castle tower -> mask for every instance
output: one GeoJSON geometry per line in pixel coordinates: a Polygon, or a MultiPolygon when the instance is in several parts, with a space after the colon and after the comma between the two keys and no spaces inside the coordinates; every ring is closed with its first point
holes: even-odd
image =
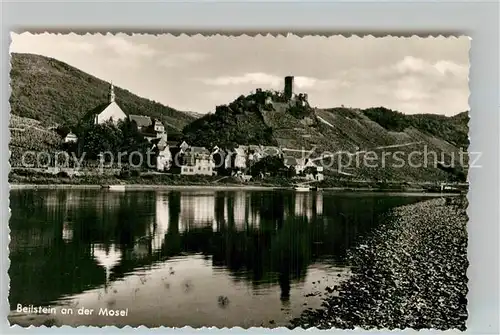
{"type": "Polygon", "coordinates": [[[286,99],[289,100],[292,98],[293,94],[293,87],[294,77],[292,76],[287,76],[285,77],[285,81],[284,94],[286,99]]]}
{"type": "Polygon", "coordinates": [[[110,91],[108,96],[109,100],[109,103],[111,103],[115,102],[115,96],[113,83],[111,81],[110,86],[110,91]]]}

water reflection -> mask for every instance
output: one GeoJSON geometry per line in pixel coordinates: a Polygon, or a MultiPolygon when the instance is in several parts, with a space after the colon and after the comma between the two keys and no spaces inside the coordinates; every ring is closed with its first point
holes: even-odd
{"type": "Polygon", "coordinates": [[[110,279],[110,274],[113,267],[117,265],[120,261],[122,257],[121,252],[114,244],[109,245],[99,244],[92,244],[91,249],[91,255],[96,259],[97,264],[105,269],[105,287],[107,287],[109,283],[110,279]]]}
{"type": "Polygon", "coordinates": [[[11,220],[10,269],[11,287],[9,300],[12,309],[17,304],[48,304],[63,298],[98,288],[106,289],[114,283],[132,277],[140,271],[151,271],[164,268],[169,260],[183,259],[190,268],[190,275],[184,274],[183,280],[187,283],[192,281],[196,273],[204,277],[205,285],[226,285],[222,289],[248,295],[268,294],[266,299],[272,299],[272,292],[276,292],[283,307],[289,306],[294,298],[301,307],[303,296],[294,292],[296,285],[303,285],[312,266],[343,266],[346,250],[377,224],[377,216],[395,206],[420,201],[424,197],[315,193],[236,191],[185,191],[109,192],[98,190],[19,190],[11,192],[11,220]],[[222,274],[234,284],[228,284],[221,279],[208,284],[208,277],[215,278],[222,274]],[[253,291],[238,291],[243,282],[253,291]]]}

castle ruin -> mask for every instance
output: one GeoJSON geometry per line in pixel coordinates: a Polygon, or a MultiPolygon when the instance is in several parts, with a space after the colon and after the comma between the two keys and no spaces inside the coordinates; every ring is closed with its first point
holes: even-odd
{"type": "Polygon", "coordinates": [[[292,76],[286,76],[285,79],[285,83],[284,92],[285,98],[289,101],[291,100],[293,95],[293,91],[294,77],[292,76]]]}

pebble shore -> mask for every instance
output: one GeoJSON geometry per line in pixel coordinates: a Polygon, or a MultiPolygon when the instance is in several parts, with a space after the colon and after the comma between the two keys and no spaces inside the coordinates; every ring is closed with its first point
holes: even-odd
{"type": "Polygon", "coordinates": [[[349,261],[352,267],[352,276],[338,286],[326,288],[328,294],[320,310],[307,310],[298,318],[292,320],[290,327],[328,329],[335,328],[352,329],[358,327],[365,329],[379,328],[394,329],[432,329],[441,330],[452,329],[465,330],[467,317],[467,278],[466,273],[468,265],[467,252],[467,201],[464,197],[434,199],[394,209],[372,235],[356,248],[350,252],[349,261]]]}

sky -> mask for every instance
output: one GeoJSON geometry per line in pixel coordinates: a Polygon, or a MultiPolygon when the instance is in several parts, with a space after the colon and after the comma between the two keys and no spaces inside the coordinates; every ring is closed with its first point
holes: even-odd
{"type": "Polygon", "coordinates": [[[202,113],[213,112],[217,105],[229,103],[242,94],[248,94],[257,88],[283,90],[285,76],[295,76],[295,93],[308,93],[310,105],[319,108],[346,107],[363,108],[383,106],[406,114],[425,113],[441,114],[450,116],[468,110],[468,85],[470,41],[468,37],[408,38],[387,37],[381,38],[370,37],[314,36],[299,37],[294,35],[274,37],[270,35],[253,37],[165,35],[87,34],[12,34],[11,52],[32,53],[52,57],[141,96],[180,110],[202,113]]]}

